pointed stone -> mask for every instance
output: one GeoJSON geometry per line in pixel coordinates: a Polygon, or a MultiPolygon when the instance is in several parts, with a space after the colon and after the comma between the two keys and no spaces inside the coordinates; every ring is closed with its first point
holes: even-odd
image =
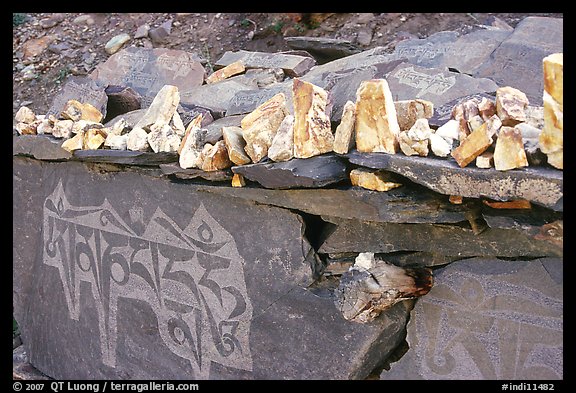
{"type": "Polygon", "coordinates": [[[501,127],[502,127],[502,123],[499,117],[495,114],[488,118],[485,123],[486,125],[486,131],[488,135],[493,141],[497,139],[497,136],[501,127]]]}
{"type": "Polygon", "coordinates": [[[428,146],[429,142],[429,137],[432,132],[425,117],[417,120],[409,130],[400,132],[398,139],[400,148],[405,155],[410,156],[412,155],[427,156],[429,152],[428,146]]]}
{"type": "Polygon", "coordinates": [[[153,124],[161,126],[169,123],[177,109],[180,99],[178,87],[173,85],[164,85],[158,92],[143,117],[133,127],[148,128],[153,124]]]}
{"type": "Polygon", "coordinates": [[[460,143],[458,147],[452,150],[451,154],[461,168],[466,167],[471,162],[476,159],[476,157],[482,153],[492,144],[492,140],[486,131],[486,123],[485,123],[474,131],[460,143]]]}
{"type": "Polygon", "coordinates": [[[286,96],[282,93],[278,93],[262,104],[241,120],[241,128],[244,130],[242,136],[246,142],[245,151],[254,164],[258,162],[268,155],[268,150],[277,131],[282,121],[289,112],[286,105],[286,96]]]}
{"type": "Polygon", "coordinates": [[[479,103],[478,104],[478,108],[479,114],[486,122],[488,118],[489,118],[496,114],[496,106],[495,102],[491,100],[486,97],[482,97],[479,103]]]}
{"type": "Polygon", "coordinates": [[[279,127],[268,151],[268,157],[275,162],[288,161],[294,157],[294,115],[287,115],[282,122],[279,127]]]}
{"type": "Polygon", "coordinates": [[[21,106],[23,107],[20,107],[15,116],[15,118],[16,122],[20,122],[24,123],[29,124],[35,121],[36,117],[34,113],[31,109],[26,106],[21,106]]]}
{"type": "Polygon", "coordinates": [[[106,44],[104,50],[105,48],[106,53],[110,54],[111,55],[115,53],[119,50],[120,50],[123,45],[131,39],[130,35],[126,34],[127,33],[122,33],[111,38],[106,44]]]}
{"type": "Polygon", "coordinates": [[[204,138],[205,134],[200,127],[202,120],[202,115],[199,115],[190,122],[183,137],[177,152],[179,155],[179,164],[182,169],[198,168],[203,164],[200,160],[201,151],[204,144],[204,138]]]}
{"type": "Polygon", "coordinates": [[[109,131],[108,134],[118,135],[117,136],[126,134],[130,129],[131,128],[125,118],[121,118],[116,121],[109,127],[108,126],[109,131]]]}
{"type": "Polygon", "coordinates": [[[175,111],[170,123],[170,125],[176,134],[181,138],[184,136],[185,132],[186,129],[182,120],[178,112],[176,111],[175,111]]]}
{"type": "Polygon", "coordinates": [[[544,117],[544,126],[541,134],[539,140],[541,151],[547,155],[548,163],[558,169],[563,169],[563,53],[555,53],[544,58],[543,62],[544,76],[544,90],[543,95],[544,117]]]}
{"type": "Polygon", "coordinates": [[[545,57],[543,60],[544,86],[544,91],[551,95],[554,100],[563,108],[563,53],[555,53],[545,57]]]}
{"type": "Polygon", "coordinates": [[[201,157],[202,161],[201,169],[205,171],[216,171],[229,168],[234,164],[228,159],[228,153],[226,147],[225,142],[221,140],[216,143],[217,144],[212,145],[208,143],[205,145],[201,153],[201,157]]]}
{"type": "Polygon", "coordinates": [[[244,165],[250,163],[251,161],[250,157],[246,154],[244,150],[246,143],[242,136],[242,128],[237,126],[223,126],[222,131],[223,139],[226,145],[227,150],[230,161],[236,165],[244,165]]]}
{"type": "Polygon", "coordinates": [[[517,168],[528,166],[527,158],[524,150],[521,132],[517,129],[512,127],[503,126],[500,131],[494,149],[494,166],[496,170],[504,171],[517,168]]]}
{"type": "Polygon", "coordinates": [[[181,141],[180,137],[177,135],[170,125],[166,124],[160,125],[154,124],[150,127],[151,131],[148,133],[147,138],[148,143],[152,149],[155,153],[164,152],[177,152],[181,141]]]}
{"type": "Polygon", "coordinates": [[[294,157],[299,158],[307,158],[329,152],[333,151],[334,137],[331,128],[331,124],[329,116],[327,112],[328,94],[324,89],[311,83],[303,81],[298,79],[294,79],[292,88],[294,109],[294,157]]]}
{"type": "Polygon", "coordinates": [[[339,154],[347,154],[355,145],[355,134],[354,130],[356,118],[356,104],[350,100],[345,103],[340,122],[336,129],[334,136],[334,140],[333,151],[339,154]]]}
{"type": "Polygon", "coordinates": [[[435,156],[442,157],[447,157],[450,153],[452,149],[452,143],[450,143],[445,139],[436,133],[432,133],[428,136],[430,143],[430,148],[435,156]]]}
{"type": "Polygon", "coordinates": [[[231,183],[232,187],[243,187],[246,185],[245,180],[243,175],[235,173],[232,178],[231,183]]]}
{"type": "Polygon", "coordinates": [[[144,152],[149,150],[150,146],[147,139],[148,134],[143,128],[139,127],[135,127],[128,133],[127,142],[127,149],[133,151],[140,151],[144,152]]]}
{"type": "Polygon", "coordinates": [[[358,186],[366,189],[383,192],[402,186],[402,184],[392,181],[392,178],[389,173],[385,171],[371,170],[360,168],[351,170],[350,175],[350,179],[353,186],[358,186]]]}
{"type": "Polygon", "coordinates": [[[486,151],[476,157],[475,165],[479,168],[490,168],[494,167],[494,153],[490,151],[486,151]]]}
{"type": "Polygon", "coordinates": [[[377,152],[381,152],[395,154],[398,150],[398,136],[400,129],[396,115],[396,110],[390,89],[385,79],[374,79],[362,82],[356,93],[356,149],[360,152],[370,153],[377,152]]]}
{"type": "Polygon", "coordinates": [[[216,71],[206,78],[206,84],[215,83],[230,77],[231,76],[239,74],[245,71],[245,67],[241,60],[238,60],[216,71]]]}
{"type": "Polygon", "coordinates": [[[64,106],[60,114],[63,118],[76,121],[83,120],[92,121],[96,123],[101,122],[104,117],[100,111],[95,107],[91,104],[87,102],[83,104],[79,101],[75,100],[68,100],[64,106]]]}
{"type": "Polygon", "coordinates": [[[83,148],[83,143],[84,137],[83,132],[80,132],[68,139],[67,139],[62,143],[61,147],[66,150],[70,152],[72,152],[76,150],[79,150],[83,148]]]}
{"type": "Polygon", "coordinates": [[[519,90],[510,86],[503,87],[500,87],[496,92],[496,104],[497,114],[504,126],[513,126],[526,120],[525,108],[528,106],[529,102],[526,94],[519,90]]]}
{"type": "Polygon", "coordinates": [[[462,104],[458,104],[453,107],[451,114],[451,120],[455,120],[458,125],[458,141],[462,141],[469,135],[471,131],[469,127],[467,119],[464,114],[464,107],[462,104]]]}
{"type": "Polygon", "coordinates": [[[431,101],[419,99],[414,99],[412,100],[403,100],[394,102],[398,123],[401,131],[408,130],[413,126],[417,119],[424,118],[428,119],[432,117],[434,112],[434,106],[431,101]]]}
{"type": "Polygon", "coordinates": [[[54,124],[53,131],[53,136],[59,138],[68,138],[72,137],[72,131],[74,122],[71,120],[59,120],[54,124]]]}

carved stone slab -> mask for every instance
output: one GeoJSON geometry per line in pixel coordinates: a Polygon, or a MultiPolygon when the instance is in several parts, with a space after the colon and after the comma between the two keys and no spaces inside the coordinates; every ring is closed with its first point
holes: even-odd
{"type": "Polygon", "coordinates": [[[66,103],[71,99],[76,100],[82,103],[89,103],[99,110],[105,117],[107,108],[108,97],[105,91],[106,85],[99,82],[98,83],[87,77],[72,76],[68,79],[61,92],[54,98],[52,103],[46,114],[47,115],[52,115],[59,117],[60,113],[63,109],[66,103]]]}
{"type": "Polygon", "coordinates": [[[62,148],[61,145],[63,141],[61,138],[56,138],[46,135],[22,135],[13,137],[13,155],[21,155],[33,157],[42,160],[68,160],[73,157],[72,153],[62,148]]]}
{"type": "Polygon", "coordinates": [[[515,261],[476,258],[454,262],[434,271],[434,286],[428,294],[418,300],[408,326],[407,342],[411,349],[398,361],[392,364],[389,371],[384,370],[380,375],[381,380],[497,380],[546,381],[563,379],[563,260],[555,258],[545,258],[528,261],[515,261]]]}
{"type": "Polygon", "coordinates": [[[427,68],[441,68],[444,58],[450,55],[450,50],[453,44],[458,38],[458,33],[454,31],[440,31],[424,39],[411,39],[399,42],[396,46],[392,57],[399,59],[404,59],[412,64],[427,68]]]}
{"type": "Polygon", "coordinates": [[[446,103],[463,96],[479,93],[486,93],[495,92],[498,87],[492,80],[485,78],[475,78],[467,75],[435,68],[426,68],[406,62],[399,65],[389,73],[387,78],[394,100],[423,99],[430,101],[436,106],[441,106],[446,103]]]}
{"type": "Polygon", "coordinates": [[[520,90],[526,94],[531,105],[542,106],[543,78],[543,69],[542,62],[543,58],[550,54],[563,51],[563,19],[557,18],[532,16],[524,19],[516,26],[514,30],[492,53],[489,60],[475,72],[475,76],[489,78],[495,81],[499,87],[511,86],[520,90]]]}
{"type": "Polygon", "coordinates": [[[105,62],[98,65],[89,77],[105,85],[116,85],[130,87],[142,96],[142,108],[148,107],[160,89],[165,85],[173,85],[178,87],[180,95],[191,91],[204,83],[205,70],[199,60],[191,53],[179,50],[160,48],[149,49],[133,47],[129,47],[118,52],[109,57],[105,62]]]}
{"type": "Polygon", "coordinates": [[[498,200],[525,199],[556,211],[563,211],[563,172],[549,167],[529,167],[507,171],[498,171],[493,168],[478,168],[472,167],[460,168],[453,159],[439,159],[427,157],[406,156],[402,154],[373,153],[369,154],[354,151],[343,156],[348,158],[351,163],[377,169],[385,169],[399,174],[442,194],[477,198],[482,196],[498,200]]]}
{"type": "Polygon", "coordinates": [[[275,53],[257,52],[242,50],[237,51],[228,51],[215,63],[215,67],[223,67],[228,65],[237,61],[241,61],[247,69],[254,68],[282,68],[287,76],[296,77],[301,76],[310,70],[316,63],[315,59],[310,57],[283,53],[275,53]]]}
{"type": "Polygon", "coordinates": [[[169,164],[160,164],[159,166],[161,170],[165,175],[169,176],[173,176],[179,179],[189,179],[202,178],[206,180],[213,181],[230,181],[232,178],[232,173],[230,169],[226,170],[206,171],[199,169],[194,168],[184,169],[177,163],[173,163],[169,164]]]}
{"type": "Polygon", "coordinates": [[[192,184],[179,183],[134,172],[99,173],[78,162],[53,163],[15,156],[13,195],[14,266],[13,273],[14,313],[32,365],[53,379],[188,379],[363,379],[397,346],[404,335],[410,306],[400,302],[369,325],[351,323],[342,318],[331,299],[318,297],[307,289],[318,269],[313,249],[303,236],[304,224],[301,217],[284,209],[260,205],[197,191],[192,184]]]}
{"type": "Polygon", "coordinates": [[[155,166],[161,163],[177,162],[178,158],[176,153],[164,152],[159,153],[124,150],[102,149],[98,149],[96,150],[75,150],[73,154],[76,159],[89,162],[94,162],[120,164],[136,165],[155,166]]]}

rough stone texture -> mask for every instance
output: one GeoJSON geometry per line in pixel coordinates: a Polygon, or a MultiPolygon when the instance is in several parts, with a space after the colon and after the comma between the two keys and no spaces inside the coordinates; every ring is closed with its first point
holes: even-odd
{"type": "Polygon", "coordinates": [[[356,109],[355,101],[347,101],[344,107],[340,122],[336,128],[334,138],[333,151],[340,154],[347,154],[351,149],[355,147],[355,131],[356,109]]]}
{"type": "Polygon", "coordinates": [[[329,217],[322,217],[328,221],[336,224],[336,228],[330,228],[321,236],[323,240],[318,250],[321,253],[337,253],[360,252],[387,253],[405,251],[419,251],[433,253],[438,253],[449,256],[469,257],[478,256],[511,257],[539,257],[546,256],[563,257],[563,248],[548,241],[535,239],[535,235],[540,227],[533,226],[531,230],[492,227],[484,229],[481,233],[475,233],[473,228],[456,225],[428,224],[424,223],[417,225],[402,223],[379,223],[367,221],[351,220],[329,217]]]}
{"type": "Polygon", "coordinates": [[[134,47],[128,47],[110,56],[106,62],[99,64],[89,76],[100,84],[124,86],[134,89],[142,98],[142,108],[148,107],[156,95],[164,85],[175,85],[182,96],[189,92],[194,90],[204,82],[205,71],[202,65],[193,54],[185,51],[162,48],[149,49],[134,47]]]}
{"type": "Polygon", "coordinates": [[[452,145],[451,141],[449,142],[444,138],[442,136],[435,133],[431,133],[428,137],[430,144],[430,149],[435,156],[442,157],[447,157],[450,153],[452,149],[452,145]]]}
{"type": "Polygon", "coordinates": [[[134,128],[144,128],[149,129],[154,124],[157,126],[162,126],[169,123],[177,109],[180,99],[180,94],[177,86],[167,84],[161,88],[155,96],[152,102],[144,114],[135,125],[134,128]]]}
{"type": "Polygon", "coordinates": [[[519,123],[526,121],[525,109],[529,103],[528,99],[525,93],[515,88],[508,86],[500,87],[496,92],[496,108],[497,114],[504,126],[514,126],[519,123]]]}
{"type": "Polygon", "coordinates": [[[106,84],[95,81],[87,77],[71,76],[73,77],[68,78],[66,83],[63,87],[61,92],[53,99],[52,104],[46,113],[46,115],[50,115],[59,116],[68,101],[72,99],[80,101],[83,103],[89,103],[97,109],[105,118],[107,111],[108,96],[105,91],[106,84]]]}
{"type": "Polygon", "coordinates": [[[488,100],[494,101],[494,96],[487,93],[476,93],[457,98],[441,105],[434,105],[434,113],[432,117],[428,119],[431,127],[437,128],[444,124],[452,118],[452,112],[454,107],[462,103],[472,99],[476,99],[480,102],[484,98],[488,100]]]}
{"type": "Polygon", "coordinates": [[[304,82],[298,79],[293,79],[293,85],[294,123],[293,127],[294,157],[299,158],[308,158],[333,151],[334,136],[331,129],[331,124],[327,108],[328,93],[323,89],[308,82],[304,82]]]}
{"type": "Polygon", "coordinates": [[[122,33],[111,38],[106,44],[104,48],[106,52],[110,55],[111,55],[119,51],[124,44],[131,40],[131,36],[125,33],[122,33]]]}
{"type": "Polygon", "coordinates": [[[51,380],[53,379],[43,374],[30,364],[27,353],[23,345],[21,345],[13,350],[13,380],[51,380]]]}
{"type": "Polygon", "coordinates": [[[36,120],[36,117],[33,111],[29,108],[25,106],[21,106],[23,107],[20,107],[15,116],[15,120],[18,122],[23,122],[28,124],[31,123],[36,120]]]}
{"type": "Polygon", "coordinates": [[[273,139],[270,147],[268,151],[268,157],[275,162],[283,161],[287,161],[294,158],[294,116],[288,114],[282,121],[273,139]]]}
{"type": "Polygon", "coordinates": [[[119,115],[136,110],[140,109],[142,105],[142,98],[135,90],[130,87],[122,86],[116,86],[113,85],[106,87],[105,92],[108,98],[106,110],[106,119],[101,120],[104,123],[119,115]]]}
{"type": "Polygon", "coordinates": [[[181,142],[180,138],[168,124],[159,125],[153,124],[150,131],[147,136],[147,141],[151,148],[155,153],[164,152],[177,152],[178,149],[181,142]]]}
{"type": "Polygon", "coordinates": [[[245,114],[249,113],[268,100],[279,93],[283,93],[287,100],[288,111],[293,114],[292,103],[292,81],[291,80],[281,83],[277,83],[265,88],[257,89],[251,89],[245,86],[241,86],[232,92],[232,96],[227,99],[225,109],[226,116],[245,114]]]}
{"type": "Polygon", "coordinates": [[[393,155],[385,154],[364,154],[353,151],[345,156],[351,163],[377,169],[385,169],[399,174],[442,194],[476,198],[484,196],[497,200],[524,199],[556,211],[563,211],[563,175],[561,171],[545,167],[530,167],[503,172],[492,169],[483,169],[471,167],[460,168],[455,161],[424,157],[411,157],[400,154],[393,155]]]}
{"type": "Polygon", "coordinates": [[[202,160],[202,164],[200,165],[200,169],[207,171],[215,171],[225,169],[230,167],[234,164],[230,160],[228,156],[228,152],[224,141],[220,141],[213,145],[207,143],[202,150],[200,159],[202,160]]]}
{"type": "Polygon", "coordinates": [[[539,144],[542,152],[546,154],[548,163],[558,169],[563,169],[563,53],[549,55],[543,59],[544,77],[544,90],[543,94],[544,108],[544,126],[542,132],[539,137],[539,144]]]}
{"type": "Polygon", "coordinates": [[[107,163],[127,165],[156,166],[161,163],[177,162],[177,155],[174,153],[159,153],[123,150],[101,149],[96,150],[76,150],[74,153],[74,157],[83,161],[90,162],[107,163]]]}
{"type": "Polygon", "coordinates": [[[232,178],[232,173],[230,169],[217,170],[211,171],[205,171],[201,169],[191,168],[184,169],[178,163],[168,163],[164,164],[158,164],[163,174],[167,176],[186,180],[200,178],[210,181],[230,181],[232,178]]]}
{"type": "Polygon", "coordinates": [[[402,59],[419,66],[429,68],[441,68],[446,58],[452,56],[451,49],[458,38],[459,34],[454,31],[442,31],[433,34],[426,38],[422,39],[412,39],[401,41],[395,46],[395,50],[392,56],[395,58],[402,59]]]}
{"type": "Polygon", "coordinates": [[[399,126],[401,131],[407,130],[411,128],[417,120],[422,118],[429,119],[434,114],[434,106],[432,102],[419,99],[414,100],[403,100],[394,102],[399,126]]]}
{"type": "Polygon", "coordinates": [[[404,154],[408,156],[412,155],[427,156],[429,152],[428,146],[429,144],[429,137],[432,132],[429,126],[426,118],[420,118],[412,125],[410,129],[399,133],[398,139],[400,148],[404,154]]]}
{"type": "Polygon", "coordinates": [[[398,379],[403,380],[494,380],[547,381],[563,379],[563,337],[563,260],[555,258],[545,258],[528,261],[515,261],[473,258],[468,260],[457,261],[434,271],[435,285],[429,293],[416,302],[408,327],[407,341],[410,349],[397,363],[392,363],[389,371],[384,371],[379,375],[382,380],[398,379]]]}
{"type": "Polygon", "coordinates": [[[486,123],[485,123],[479,127],[468,135],[465,139],[460,142],[459,146],[452,150],[451,154],[461,168],[465,167],[474,160],[489,147],[492,145],[492,139],[488,132],[486,123]]]}
{"type": "Polygon", "coordinates": [[[357,91],[355,133],[357,150],[361,152],[384,152],[394,154],[398,151],[398,135],[400,131],[398,123],[394,104],[389,86],[385,79],[373,79],[375,80],[363,81],[357,91]]]}
{"type": "Polygon", "coordinates": [[[346,167],[345,163],[333,154],[329,153],[305,159],[294,159],[283,162],[265,162],[232,167],[232,172],[241,174],[247,179],[255,181],[267,188],[284,189],[301,187],[308,188],[317,188],[341,181],[347,178],[346,167]]]}
{"type": "Polygon", "coordinates": [[[283,69],[286,75],[293,77],[298,77],[303,75],[317,63],[312,57],[278,53],[254,52],[252,51],[241,50],[237,51],[228,51],[218,60],[214,64],[215,67],[223,67],[240,60],[245,65],[246,69],[255,68],[279,68],[283,69]]]}
{"type": "Polygon", "coordinates": [[[231,63],[224,67],[214,72],[206,78],[206,83],[210,84],[211,83],[215,83],[221,81],[230,77],[231,76],[244,72],[245,70],[244,64],[240,60],[235,62],[231,63]]]}
{"type": "Polygon", "coordinates": [[[551,53],[563,52],[563,19],[558,18],[529,16],[525,18],[517,25],[512,33],[493,51],[488,60],[475,72],[474,76],[493,79],[499,87],[511,86],[524,92],[532,105],[542,105],[543,77],[542,59],[551,53]]]}
{"type": "Polygon", "coordinates": [[[403,184],[392,181],[389,173],[385,171],[377,171],[358,168],[352,170],[349,174],[352,186],[358,186],[370,190],[384,192],[401,186],[403,184]]]}
{"type": "Polygon", "coordinates": [[[360,48],[354,44],[346,40],[333,38],[317,37],[296,36],[294,37],[285,37],[284,39],[290,48],[298,50],[304,50],[311,54],[316,60],[318,64],[322,64],[344,57],[361,52],[360,48]]]}
{"type": "Polygon", "coordinates": [[[197,192],[192,184],[177,183],[132,172],[110,174],[88,171],[83,163],[50,163],[15,157],[14,162],[14,233],[23,235],[14,241],[14,310],[31,363],[45,374],[56,379],[188,379],[363,379],[402,341],[411,305],[402,302],[385,312],[371,324],[355,324],[343,320],[330,298],[320,298],[306,289],[312,281],[311,259],[314,251],[303,237],[304,223],[298,215],[285,210],[197,192]],[[67,257],[72,252],[78,256],[73,265],[67,257]]]}
{"type": "Polygon", "coordinates": [[[388,75],[387,80],[395,100],[423,99],[432,102],[435,108],[461,97],[474,94],[495,92],[499,86],[491,80],[486,78],[475,78],[465,74],[461,74],[444,70],[439,68],[427,68],[404,62],[400,64],[388,75]]]}
{"type": "Polygon", "coordinates": [[[223,139],[226,145],[230,161],[236,165],[242,165],[250,163],[251,161],[250,157],[247,156],[244,150],[246,143],[242,136],[242,128],[238,126],[225,126],[221,128],[223,136],[223,139]]]}
{"type": "Polygon", "coordinates": [[[127,149],[133,151],[138,151],[145,152],[151,150],[147,139],[148,133],[143,128],[139,127],[134,127],[127,135],[127,149]]]}
{"type": "Polygon", "coordinates": [[[500,130],[494,149],[494,166],[496,170],[504,171],[517,168],[528,166],[528,162],[524,148],[521,132],[517,129],[512,127],[503,126],[500,130]]]}

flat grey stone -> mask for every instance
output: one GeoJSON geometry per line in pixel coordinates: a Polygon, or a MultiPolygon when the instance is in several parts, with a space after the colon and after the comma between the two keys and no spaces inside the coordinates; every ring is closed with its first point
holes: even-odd
{"type": "Polygon", "coordinates": [[[142,107],[147,108],[163,85],[173,85],[178,87],[181,96],[186,93],[194,90],[204,83],[205,70],[196,55],[185,51],[162,48],[149,49],[134,47],[128,47],[112,55],[104,62],[98,65],[89,76],[100,83],[106,85],[117,85],[130,87],[142,96],[142,107]]]}
{"type": "Polygon", "coordinates": [[[257,182],[266,188],[282,189],[297,188],[319,188],[330,184],[337,183],[348,178],[346,164],[334,154],[329,153],[305,159],[293,159],[283,162],[262,162],[258,163],[232,167],[232,171],[241,175],[250,180],[257,182]]]}
{"type": "Polygon", "coordinates": [[[454,42],[449,47],[442,58],[440,63],[435,66],[435,68],[449,68],[465,74],[472,75],[489,59],[492,53],[504,40],[510,36],[511,31],[505,30],[488,30],[480,29],[461,36],[454,42]]]}
{"type": "Polygon", "coordinates": [[[410,63],[404,62],[391,71],[386,78],[394,100],[424,99],[432,102],[435,107],[439,106],[463,96],[480,93],[488,93],[495,92],[499,86],[493,81],[486,78],[475,78],[468,75],[444,70],[436,68],[426,68],[416,65],[410,63]]]}
{"type": "Polygon", "coordinates": [[[214,144],[219,140],[223,139],[222,129],[223,127],[234,126],[240,126],[241,121],[244,115],[236,115],[234,116],[227,116],[217,119],[209,124],[202,127],[207,130],[206,138],[205,139],[205,143],[209,143],[214,144]]]}
{"type": "Polygon", "coordinates": [[[454,43],[458,38],[459,34],[454,31],[440,31],[429,36],[423,39],[410,39],[399,42],[396,46],[392,56],[397,59],[403,59],[413,64],[427,68],[442,68],[443,61],[446,57],[451,55],[450,51],[454,43]]]}
{"type": "Polygon", "coordinates": [[[63,141],[64,140],[47,135],[20,135],[18,136],[13,136],[13,155],[21,155],[33,157],[40,160],[68,160],[73,157],[72,153],[60,147],[63,141]]]}
{"type": "Polygon", "coordinates": [[[522,230],[495,228],[488,228],[478,234],[473,231],[469,225],[443,224],[427,224],[381,223],[356,220],[349,220],[332,217],[323,217],[323,219],[336,224],[336,228],[328,228],[321,237],[325,238],[318,250],[321,253],[367,252],[380,253],[387,253],[403,251],[419,251],[459,257],[488,256],[516,258],[514,257],[538,257],[549,256],[560,257],[564,254],[562,247],[551,243],[545,240],[539,240],[522,230]]]}
{"type": "Polygon", "coordinates": [[[231,170],[205,171],[198,169],[192,168],[188,169],[184,169],[180,167],[178,163],[172,163],[170,164],[160,164],[159,166],[163,173],[168,176],[173,176],[179,179],[189,179],[202,178],[206,180],[213,181],[230,181],[233,175],[231,170]]]}
{"type": "Polygon", "coordinates": [[[46,113],[46,115],[53,115],[58,118],[66,103],[71,99],[76,100],[82,103],[89,103],[101,112],[104,117],[106,118],[108,97],[105,91],[106,85],[105,83],[96,82],[89,77],[73,76],[68,78],[60,93],[55,96],[50,107],[46,113]]]}
{"type": "Polygon", "coordinates": [[[163,152],[157,153],[126,150],[100,149],[95,150],[75,150],[73,154],[75,159],[88,162],[109,163],[116,164],[133,165],[156,166],[162,163],[178,162],[178,157],[176,153],[163,152]]]}
{"type": "Polygon", "coordinates": [[[293,113],[292,94],[292,79],[281,83],[277,83],[267,87],[259,89],[241,89],[235,92],[233,96],[228,100],[225,113],[228,116],[244,114],[248,114],[275,95],[281,92],[286,96],[287,108],[291,114],[293,113]]]}
{"type": "Polygon", "coordinates": [[[554,278],[562,276],[563,260],[556,258],[546,258],[527,261],[514,261],[474,258],[455,262],[434,271],[434,286],[428,294],[418,299],[408,325],[407,341],[410,348],[401,359],[391,365],[389,371],[384,370],[380,375],[380,380],[462,380],[549,381],[563,379],[564,338],[563,331],[563,283],[554,278]]]}
{"type": "Polygon", "coordinates": [[[24,345],[21,345],[13,350],[13,380],[52,380],[50,378],[39,371],[31,365],[28,359],[24,345]]]}
{"type": "Polygon", "coordinates": [[[300,216],[287,210],[196,191],[194,184],[171,181],[134,172],[100,173],[79,162],[54,163],[15,156],[13,162],[14,180],[13,228],[14,238],[13,307],[32,365],[52,378],[81,380],[180,379],[363,379],[402,341],[411,305],[402,301],[368,325],[345,321],[330,299],[317,296],[307,289],[315,278],[317,268],[313,250],[304,236],[304,222],[300,216]]]}
{"type": "Polygon", "coordinates": [[[300,77],[310,70],[316,63],[315,58],[290,54],[258,52],[254,51],[238,50],[240,51],[228,51],[224,53],[220,59],[215,62],[214,67],[221,68],[237,61],[241,61],[247,69],[254,68],[279,68],[283,69],[286,75],[293,77],[300,77]]]}
{"type": "Polygon", "coordinates": [[[563,19],[558,18],[530,16],[524,19],[516,26],[514,30],[492,53],[489,60],[475,72],[474,76],[493,79],[499,87],[511,86],[520,90],[526,94],[531,105],[541,106],[543,101],[543,69],[542,62],[543,58],[550,54],[563,51],[563,19]]]}
{"type": "Polygon", "coordinates": [[[346,40],[332,38],[316,37],[297,36],[293,37],[285,37],[284,39],[288,46],[293,49],[299,49],[304,50],[311,54],[316,60],[318,64],[323,64],[336,59],[352,55],[362,51],[360,47],[346,40]]]}
{"type": "Polygon", "coordinates": [[[299,189],[277,190],[246,186],[241,188],[207,186],[203,186],[198,189],[207,192],[275,206],[293,209],[320,216],[329,216],[342,218],[381,222],[416,223],[452,223],[466,221],[466,212],[471,208],[468,204],[458,205],[450,204],[447,197],[439,195],[423,187],[401,187],[385,192],[380,192],[368,190],[357,187],[318,189],[299,189]]]}
{"type": "Polygon", "coordinates": [[[372,153],[360,153],[355,150],[342,157],[347,157],[351,163],[375,169],[385,169],[401,175],[432,190],[443,194],[477,198],[486,197],[502,201],[513,199],[525,199],[534,203],[556,211],[563,211],[563,172],[549,167],[528,167],[506,171],[499,171],[493,168],[478,168],[471,166],[462,168],[452,159],[443,159],[427,157],[407,156],[400,154],[372,153]]]}

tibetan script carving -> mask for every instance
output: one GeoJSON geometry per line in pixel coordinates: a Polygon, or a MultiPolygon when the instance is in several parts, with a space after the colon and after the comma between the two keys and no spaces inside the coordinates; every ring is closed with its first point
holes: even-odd
{"type": "Polygon", "coordinates": [[[447,77],[441,73],[430,75],[414,70],[414,67],[406,67],[398,70],[392,75],[398,79],[400,84],[407,85],[421,90],[414,97],[419,98],[428,93],[440,96],[453,86],[456,84],[456,76],[450,76],[447,77]]]}
{"type": "Polygon", "coordinates": [[[61,181],[44,203],[43,217],[43,260],[46,265],[56,267],[59,272],[70,317],[78,321],[80,313],[80,282],[89,282],[98,316],[102,362],[111,367],[116,367],[117,321],[123,317],[117,314],[117,305],[119,297],[147,302],[157,317],[160,337],[171,352],[189,361],[195,378],[208,379],[212,362],[228,367],[252,371],[252,359],[249,343],[249,334],[252,315],[252,306],[247,292],[243,268],[244,261],[238,252],[234,239],[208,212],[202,203],[196,210],[186,228],[181,228],[158,207],[145,227],[140,212],[130,210],[130,214],[141,218],[128,224],[106,199],[100,206],[73,206],[67,199],[61,181]]]}

